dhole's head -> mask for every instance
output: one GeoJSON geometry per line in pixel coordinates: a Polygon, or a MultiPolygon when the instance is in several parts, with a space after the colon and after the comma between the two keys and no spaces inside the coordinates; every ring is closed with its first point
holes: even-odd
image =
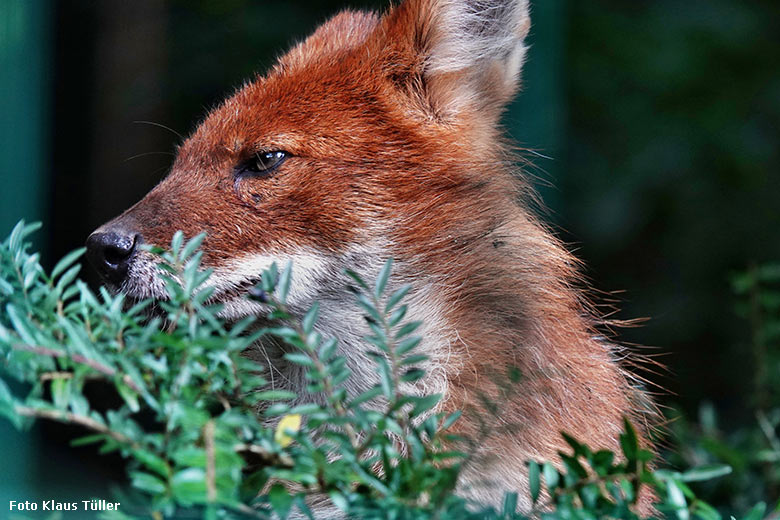
{"type": "Polygon", "coordinates": [[[215,296],[236,316],[250,311],[237,298],[272,261],[295,261],[299,297],[325,291],[346,264],[379,265],[388,257],[437,265],[437,256],[467,250],[471,241],[498,225],[515,194],[498,128],[499,114],[515,92],[524,55],[523,39],[529,28],[527,0],[408,0],[383,15],[347,11],[337,15],[281,58],[267,74],[245,85],[210,114],[179,149],[170,174],[141,201],[93,233],[87,241],[89,258],[108,283],[134,297],[165,297],[165,293],[155,274],[155,260],[139,244],[168,245],[174,232],[181,229],[189,238],[205,230],[203,265],[214,269],[215,296]]]}

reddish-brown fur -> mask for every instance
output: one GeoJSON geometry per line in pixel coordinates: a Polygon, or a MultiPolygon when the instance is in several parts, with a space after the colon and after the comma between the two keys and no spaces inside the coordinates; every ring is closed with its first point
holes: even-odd
{"type": "MultiPolygon", "coordinates": [[[[595,447],[617,448],[622,416],[638,418],[648,405],[616,360],[616,348],[594,338],[595,318],[578,290],[577,262],[526,207],[529,189],[517,173],[497,123],[502,109],[514,92],[515,83],[506,79],[500,62],[433,74],[427,71],[430,49],[447,36],[437,24],[442,1],[409,0],[383,16],[349,11],[339,14],[286,54],[266,76],[255,79],[213,111],[181,147],[169,177],[112,225],[137,230],[146,242],[165,245],[178,228],[189,237],[206,230],[204,264],[216,267],[247,253],[288,252],[309,248],[335,257],[357,244],[380,239],[399,264],[399,277],[427,290],[444,316],[436,333],[447,347],[446,356],[438,355],[446,377],[445,411],[479,406],[478,393],[500,399],[495,377],[513,365],[521,370],[523,381],[501,412],[501,422],[514,425],[511,430],[482,439],[483,451],[501,456],[487,466],[475,466],[465,475],[470,484],[492,475],[511,488],[524,485],[526,459],[554,459],[565,446],[558,432],[565,431],[595,447]],[[263,150],[286,150],[292,155],[270,178],[236,179],[234,167],[263,150]]],[[[467,416],[457,424],[462,433],[475,436],[478,424],[467,416]]],[[[496,499],[496,492],[464,491],[480,498],[496,499]]],[[[519,42],[529,27],[525,18],[517,26],[519,42]]]]}

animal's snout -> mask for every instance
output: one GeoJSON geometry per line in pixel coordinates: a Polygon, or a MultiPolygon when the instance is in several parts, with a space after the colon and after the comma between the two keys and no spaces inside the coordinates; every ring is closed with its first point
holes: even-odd
{"type": "Polygon", "coordinates": [[[86,242],[87,256],[90,262],[107,281],[119,285],[125,278],[134,253],[138,245],[142,242],[140,234],[123,230],[112,229],[104,230],[100,229],[89,236],[86,242]]]}

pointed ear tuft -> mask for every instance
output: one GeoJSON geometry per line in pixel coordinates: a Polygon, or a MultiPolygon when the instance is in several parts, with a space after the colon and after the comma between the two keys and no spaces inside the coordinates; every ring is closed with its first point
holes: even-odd
{"type": "Polygon", "coordinates": [[[433,3],[433,19],[431,25],[428,73],[452,72],[499,63],[508,67],[508,74],[512,79],[519,71],[525,49],[523,41],[530,27],[527,0],[444,0],[433,3]]]}
{"type": "Polygon", "coordinates": [[[525,55],[524,40],[530,28],[528,0],[407,0],[389,14],[387,21],[391,26],[386,34],[401,35],[419,60],[427,97],[437,112],[456,114],[468,108],[481,110],[490,109],[497,115],[514,94],[518,86],[520,72],[525,55]]]}

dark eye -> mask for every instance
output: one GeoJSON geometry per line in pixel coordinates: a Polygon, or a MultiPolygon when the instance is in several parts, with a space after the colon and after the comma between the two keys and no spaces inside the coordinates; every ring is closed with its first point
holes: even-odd
{"type": "Polygon", "coordinates": [[[237,173],[252,176],[261,176],[268,175],[278,168],[288,157],[290,153],[283,151],[270,151],[266,152],[259,152],[254,156],[238,168],[237,173]]]}

